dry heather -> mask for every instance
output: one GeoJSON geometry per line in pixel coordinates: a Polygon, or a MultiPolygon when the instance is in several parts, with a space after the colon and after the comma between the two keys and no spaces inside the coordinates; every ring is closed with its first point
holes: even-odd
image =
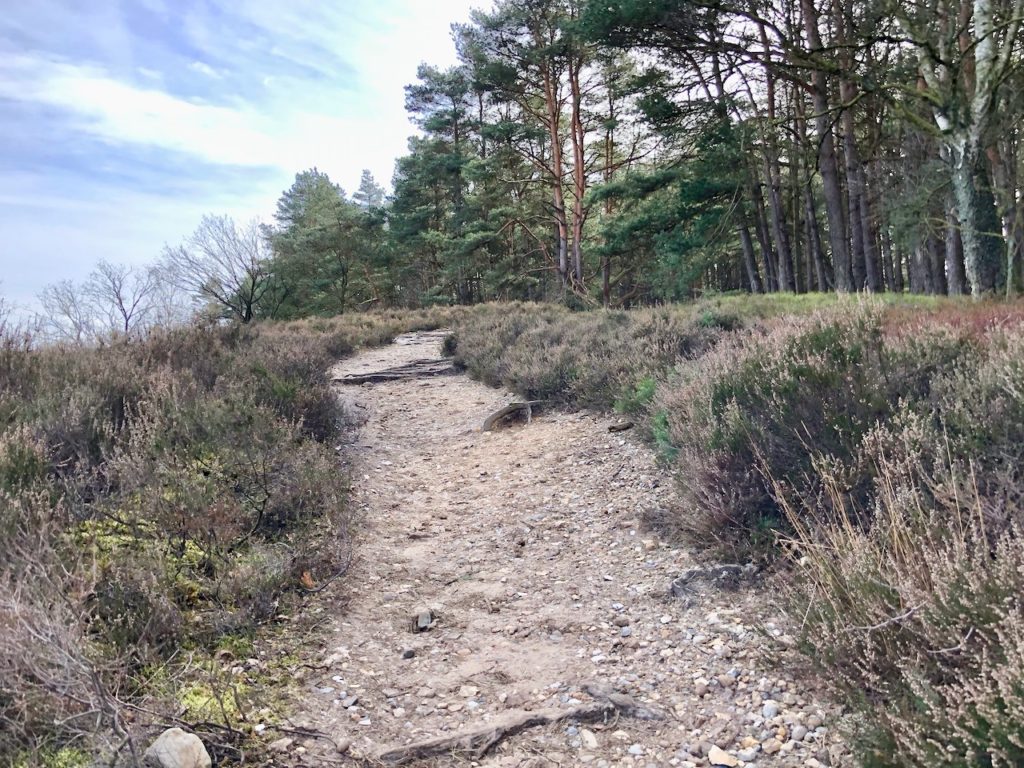
{"type": "Polygon", "coordinates": [[[207,734],[215,758],[236,755],[237,725],[250,701],[247,692],[230,683],[223,670],[250,653],[257,631],[310,589],[343,572],[347,562],[346,482],[333,445],[345,422],[326,374],[331,363],[361,345],[384,343],[403,330],[436,327],[448,320],[449,312],[390,313],[250,326],[203,326],[155,331],[143,339],[112,339],[101,347],[36,347],[29,336],[9,330],[0,337],[0,753],[18,765],[75,765],[104,750],[130,763],[146,722],[189,721],[207,734]]]}
{"type": "Polygon", "coordinates": [[[775,562],[795,619],[804,630],[804,650],[852,711],[862,713],[854,739],[864,766],[1009,766],[1024,763],[1024,687],[1020,672],[1024,640],[1021,503],[1024,493],[1024,320],[1019,305],[904,301],[750,300],[736,298],[688,307],[625,313],[573,313],[525,306],[464,316],[449,345],[459,362],[480,379],[514,388],[524,396],[601,409],[614,401],[640,421],[678,481],[682,504],[662,522],[713,556],[775,562]]]}

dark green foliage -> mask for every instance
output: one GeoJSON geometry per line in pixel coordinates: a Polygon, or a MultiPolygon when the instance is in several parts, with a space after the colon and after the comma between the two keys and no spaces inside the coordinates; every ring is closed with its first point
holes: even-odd
{"type": "Polygon", "coordinates": [[[274,253],[271,266],[273,279],[271,296],[262,306],[262,316],[284,319],[313,315],[328,316],[343,313],[368,301],[379,301],[386,292],[387,280],[382,279],[386,251],[381,193],[371,178],[364,178],[358,200],[348,201],[343,190],[320,171],[313,169],[298,174],[292,187],[284,193],[278,203],[277,227],[268,231],[274,253]]]}

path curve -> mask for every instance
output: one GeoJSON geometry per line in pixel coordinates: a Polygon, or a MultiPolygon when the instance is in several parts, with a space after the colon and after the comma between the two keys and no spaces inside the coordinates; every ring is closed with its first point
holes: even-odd
{"type": "MultiPolygon", "coordinates": [[[[781,635],[770,595],[753,589],[708,593],[688,606],[668,594],[670,582],[693,564],[687,550],[668,546],[640,526],[646,514],[673,504],[671,482],[649,450],[628,433],[609,433],[614,418],[584,413],[545,412],[526,423],[483,434],[479,429],[486,416],[516,398],[459,375],[340,387],[340,395],[367,418],[352,447],[355,554],[318,671],[303,678],[305,708],[295,723],[327,733],[348,751],[328,755],[322,741],[293,742],[286,746],[292,760],[307,764],[374,762],[384,749],[499,722],[511,710],[568,708],[591,701],[583,686],[596,681],[669,715],[663,722],[627,719],[588,725],[562,724],[529,729],[505,741],[476,763],[453,755],[423,765],[550,766],[697,766],[706,765],[807,766],[848,764],[829,727],[830,712],[784,673],[764,662],[764,652],[780,647],[754,628],[781,635]],[[417,616],[429,610],[433,620],[427,631],[415,631],[417,616]]],[[[389,346],[360,353],[336,366],[335,376],[377,371],[440,355],[441,333],[405,335],[389,346]]]]}

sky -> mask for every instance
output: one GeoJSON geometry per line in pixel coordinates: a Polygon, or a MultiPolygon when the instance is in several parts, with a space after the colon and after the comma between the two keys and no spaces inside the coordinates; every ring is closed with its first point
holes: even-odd
{"type": "Polygon", "coordinates": [[[416,131],[405,116],[403,86],[414,81],[419,62],[444,65],[456,62],[449,25],[467,20],[471,8],[489,6],[489,0],[35,0],[6,4],[0,22],[0,296],[26,309],[45,285],[63,279],[81,280],[99,260],[140,265],[156,261],[165,244],[176,244],[194,230],[204,212],[269,220],[278,198],[299,171],[316,166],[351,193],[365,167],[388,188],[396,158],[405,153],[408,137],[416,131]]]}

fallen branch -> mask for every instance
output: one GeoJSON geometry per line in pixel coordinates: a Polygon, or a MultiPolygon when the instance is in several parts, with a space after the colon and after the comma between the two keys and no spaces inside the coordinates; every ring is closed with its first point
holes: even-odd
{"type": "Polygon", "coordinates": [[[588,694],[595,698],[594,702],[569,709],[549,709],[530,712],[510,709],[501,719],[486,726],[466,731],[456,735],[439,737],[402,746],[389,748],[378,755],[377,760],[384,765],[403,765],[440,756],[460,756],[473,760],[479,760],[500,742],[530,728],[572,721],[587,723],[604,721],[616,715],[630,718],[654,720],[664,719],[664,713],[641,705],[629,696],[609,690],[597,684],[588,684],[583,687],[588,694]]]}
{"type": "Polygon", "coordinates": [[[524,411],[526,412],[528,423],[532,421],[533,406],[540,405],[543,401],[537,400],[522,402],[514,402],[500,409],[489,416],[485,420],[482,427],[482,431],[486,432],[491,430],[499,423],[511,415],[524,411]]]}

